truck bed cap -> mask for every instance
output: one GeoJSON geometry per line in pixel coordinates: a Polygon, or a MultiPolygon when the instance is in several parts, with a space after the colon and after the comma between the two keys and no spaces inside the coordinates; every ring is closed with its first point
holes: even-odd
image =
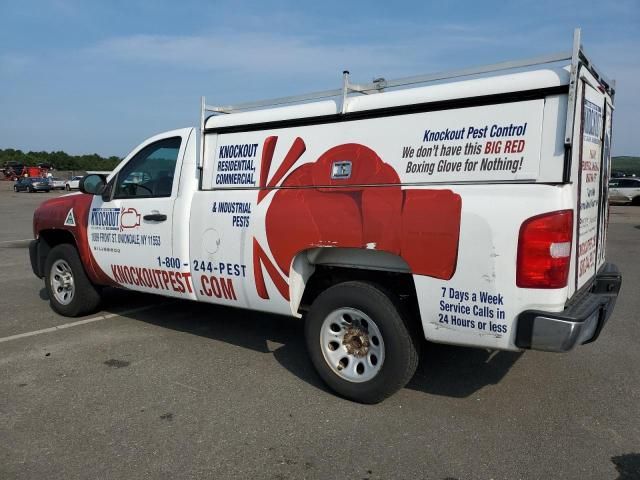
{"type": "MultiPolygon", "coordinates": [[[[524,91],[551,89],[568,85],[570,80],[569,65],[562,67],[549,67],[508,74],[494,75],[465,80],[449,81],[433,85],[395,90],[372,94],[348,97],[343,113],[350,113],[416,104],[512,93],[524,91]]],[[[281,107],[261,109],[224,115],[209,116],[205,123],[205,129],[213,129],[269,122],[333,115],[340,113],[340,99],[331,99],[281,107]]]]}

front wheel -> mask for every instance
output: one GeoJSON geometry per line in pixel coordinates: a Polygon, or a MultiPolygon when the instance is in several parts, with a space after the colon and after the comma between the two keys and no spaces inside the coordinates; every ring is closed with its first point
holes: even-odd
{"type": "Polygon", "coordinates": [[[45,267],[45,286],[50,300],[50,304],[53,310],[62,315],[70,317],[77,317],[94,311],[100,303],[100,295],[98,291],[88,278],[83,268],[81,260],[75,247],[69,244],[60,244],[53,248],[47,256],[45,267]]]}
{"type": "Polygon", "coordinates": [[[312,305],[305,323],[305,333],[307,346],[312,362],[321,377],[331,389],[348,399],[369,404],[380,402],[406,385],[415,373],[419,357],[419,341],[400,307],[398,299],[392,294],[372,283],[353,281],[335,285],[319,295],[312,305]]]}

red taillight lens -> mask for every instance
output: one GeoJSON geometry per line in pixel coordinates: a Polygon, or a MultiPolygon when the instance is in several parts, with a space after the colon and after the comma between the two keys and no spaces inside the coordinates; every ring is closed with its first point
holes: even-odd
{"type": "Polygon", "coordinates": [[[516,281],[517,286],[523,288],[561,288],[567,285],[569,270],[573,228],[573,213],[571,209],[543,214],[529,218],[522,224],[519,232],[516,281]]]}

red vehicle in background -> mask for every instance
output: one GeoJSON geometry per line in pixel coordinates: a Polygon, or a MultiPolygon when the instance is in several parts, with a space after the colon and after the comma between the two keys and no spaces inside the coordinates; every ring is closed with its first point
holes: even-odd
{"type": "Polygon", "coordinates": [[[14,162],[7,162],[0,170],[0,180],[6,180],[15,181],[22,177],[46,177],[50,170],[52,170],[52,166],[45,164],[39,164],[36,166],[27,166],[14,162]]]}

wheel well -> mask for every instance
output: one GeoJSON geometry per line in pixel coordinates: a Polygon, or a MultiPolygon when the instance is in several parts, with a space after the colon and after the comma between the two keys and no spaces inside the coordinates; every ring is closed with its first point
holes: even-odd
{"type": "Polygon", "coordinates": [[[339,283],[357,280],[375,283],[397,295],[406,311],[412,317],[420,319],[414,280],[410,273],[385,271],[370,269],[365,269],[346,267],[339,267],[324,265],[316,265],[315,270],[307,282],[299,307],[300,314],[307,311],[318,295],[328,288],[339,283]]]}
{"type": "Polygon", "coordinates": [[[68,230],[52,229],[50,230],[44,230],[39,232],[38,255],[38,270],[41,277],[44,276],[44,268],[47,256],[51,250],[57,245],[67,243],[72,245],[77,248],[76,242],[74,236],[68,230]]]}

